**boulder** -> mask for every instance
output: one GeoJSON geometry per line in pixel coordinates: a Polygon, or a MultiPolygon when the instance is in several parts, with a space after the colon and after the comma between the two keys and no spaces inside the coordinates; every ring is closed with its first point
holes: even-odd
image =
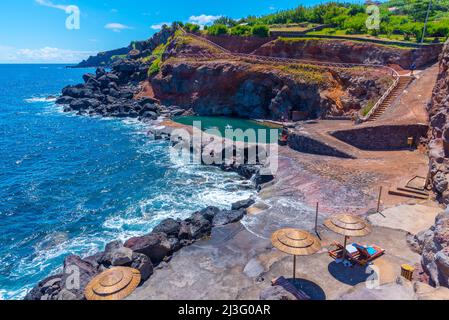
{"type": "Polygon", "coordinates": [[[143,98],[142,98],[138,100],[137,100],[140,105],[143,106],[148,105],[146,104],[152,105],[156,104],[158,101],[156,99],[149,97],[145,97],[143,98]]]}
{"type": "Polygon", "coordinates": [[[167,240],[167,235],[164,233],[152,233],[145,236],[132,238],[125,242],[124,246],[138,253],[142,253],[150,258],[152,263],[156,265],[163,261],[165,257],[171,254],[172,248],[170,244],[167,240]]]}
{"type": "Polygon", "coordinates": [[[104,68],[102,67],[100,67],[96,69],[96,77],[99,78],[106,74],[106,72],[104,68]]]}
{"type": "Polygon", "coordinates": [[[201,213],[195,213],[188,219],[186,219],[187,227],[186,225],[182,226],[184,227],[184,232],[187,231],[188,239],[193,239],[198,240],[210,235],[211,229],[212,229],[212,225],[210,221],[205,218],[201,213]]]}
{"type": "Polygon", "coordinates": [[[83,79],[86,84],[89,80],[94,79],[95,79],[96,76],[94,74],[90,73],[87,73],[83,75],[83,79]]]}
{"type": "Polygon", "coordinates": [[[241,176],[247,179],[249,179],[251,178],[259,172],[260,168],[260,166],[250,165],[240,165],[236,168],[236,172],[241,176]]]}
{"type": "Polygon", "coordinates": [[[88,262],[75,255],[71,255],[65,258],[64,263],[63,273],[61,281],[61,290],[65,289],[73,294],[76,298],[76,300],[84,300],[84,292],[85,288],[90,281],[98,274],[98,270],[94,266],[88,262]]]}
{"type": "Polygon", "coordinates": [[[217,215],[216,214],[213,220],[213,226],[222,226],[240,221],[245,215],[245,210],[235,210],[225,211],[227,210],[219,212],[217,215]]]}
{"type": "Polygon", "coordinates": [[[160,233],[164,233],[169,236],[176,236],[179,234],[180,226],[180,222],[170,218],[162,221],[159,225],[154,228],[153,232],[160,233]]]}
{"type": "Polygon", "coordinates": [[[74,101],[75,99],[75,98],[67,96],[62,96],[58,98],[57,97],[56,104],[64,105],[67,105],[74,101]]]}
{"type": "Polygon", "coordinates": [[[153,273],[153,265],[149,257],[145,255],[140,253],[134,252],[132,256],[132,262],[130,265],[131,268],[134,268],[140,271],[142,281],[144,281],[148,280],[153,273]]]}
{"type": "Polygon", "coordinates": [[[104,254],[104,252],[99,252],[91,256],[84,258],[83,260],[87,261],[89,263],[97,269],[99,268],[102,263],[103,258],[104,254]]]}
{"type": "Polygon", "coordinates": [[[434,177],[433,185],[436,191],[441,194],[442,193],[447,190],[449,184],[444,173],[440,172],[438,172],[434,177]]]}
{"type": "Polygon", "coordinates": [[[56,293],[61,288],[62,274],[58,274],[49,277],[39,282],[37,286],[32,289],[25,297],[24,300],[42,300],[43,296],[46,295],[46,300],[48,300],[51,295],[56,293]]]}
{"type": "Polygon", "coordinates": [[[202,215],[202,216],[210,222],[212,222],[215,216],[221,211],[220,209],[216,207],[210,206],[198,212],[202,215]]]}
{"type": "Polygon", "coordinates": [[[236,202],[237,203],[232,204],[232,210],[237,210],[246,209],[255,204],[255,200],[251,198],[249,199],[248,199],[236,202]]]}
{"type": "Polygon", "coordinates": [[[436,286],[440,286],[449,287],[449,209],[446,209],[446,211],[439,214],[436,218],[435,225],[425,232],[418,235],[416,239],[422,249],[422,260],[421,262],[424,270],[430,278],[430,282],[436,286]]]}

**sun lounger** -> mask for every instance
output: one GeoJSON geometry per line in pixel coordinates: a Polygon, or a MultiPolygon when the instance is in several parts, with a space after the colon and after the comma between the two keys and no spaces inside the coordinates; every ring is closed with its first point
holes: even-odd
{"type": "MultiPolygon", "coordinates": [[[[342,259],[343,255],[343,245],[342,245],[338,243],[333,243],[333,246],[337,247],[335,248],[337,249],[329,251],[329,255],[335,260],[342,259]]],[[[353,258],[357,258],[360,254],[358,250],[352,245],[348,245],[346,248],[346,256],[348,259],[353,258]]]]}
{"type": "Polygon", "coordinates": [[[376,245],[368,246],[363,246],[356,243],[352,244],[357,250],[360,254],[356,261],[357,263],[361,265],[365,265],[381,256],[385,253],[385,250],[376,245]]]}
{"type": "MultiPolygon", "coordinates": [[[[346,258],[351,261],[360,265],[364,266],[381,256],[385,253],[385,250],[376,245],[368,246],[363,246],[356,243],[346,246],[346,258]]],[[[343,245],[336,243],[332,244],[338,249],[329,251],[329,255],[336,260],[343,258],[343,245]]]]}
{"type": "Polygon", "coordinates": [[[311,300],[311,297],[310,297],[305,293],[299,289],[295,287],[292,283],[283,277],[279,277],[279,278],[272,280],[272,285],[275,286],[280,286],[282,287],[293,295],[299,300],[311,300]]]}

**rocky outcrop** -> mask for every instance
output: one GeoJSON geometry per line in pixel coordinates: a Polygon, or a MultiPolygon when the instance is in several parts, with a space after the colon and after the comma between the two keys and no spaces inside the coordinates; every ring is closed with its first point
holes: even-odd
{"type": "Polygon", "coordinates": [[[449,40],[446,44],[440,57],[440,67],[439,74],[436,85],[434,89],[431,103],[429,107],[430,124],[429,141],[430,173],[433,184],[433,188],[439,200],[447,205],[449,204],[449,192],[448,188],[449,174],[449,113],[448,109],[449,103],[449,40]]]}
{"type": "Polygon", "coordinates": [[[447,209],[436,217],[435,225],[428,230],[418,234],[411,239],[409,239],[410,245],[422,255],[422,259],[421,261],[424,271],[429,275],[431,284],[437,286],[449,287],[449,210],[447,209]]]}
{"type": "Polygon", "coordinates": [[[172,255],[183,247],[210,236],[212,228],[237,222],[245,216],[247,208],[254,203],[250,199],[233,204],[233,211],[221,210],[215,207],[210,207],[192,214],[190,218],[183,220],[168,219],[163,221],[149,234],[139,237],[131,238],[124,243],[120,241],[114,241],[106,245],[105,250],[94,255],[84,258],[75,255],[71,255],[65,258],[62,273],[51,276],[41,281],[26,295],[25,300],[84,300],[84,291],[88,283],[97,275],[109,268],[119,266],[131,267],[140,270],[142,282],[147,281],[161,262],[169,260],[172,255]]]}
{"type": "Polygon", "coordinates": [[[88,59],[84,60],[75,66],[75,68],[81,68],[102,67],[106,67],[110,66],[112,62],[116,59],[125,56],[132,50],[131,46],[121,48],[112,50],[98,53],[98,54],[94,56],[90,56],[88,59]]]}
{"type": "Polygon", "coordinates": [[[398,65],[405,69],[409,69],[414,62],[418,67],[426,65],[437,60],[438,56],[441,51],[441,45],[436,45],[426,46],[420,49],[404,48],[397,46],[391,46],[359,41],[354,41],[334,39],[296,38],[280,38],[280,39],[270,42],[262,46],[253,53],[259,55],[301,59],[351,63],[377,64],[388,65],[393,64],[398,65]]]}
{"type": "Polygon", "coordinates": [[[389,82],[386,75],[367,72],[355,75],[341,70],[334,73],[326,69],[310,67],[293,66],[261,65],[240,61],[204,61],[200,62],[187,59],[179,60],[167,60],[158,76],[152,79],[152,85],[155,95],[163,104],[180,106],[186,108],[191,107],[196,114],[208,116],[230,116],[247,118],[290,119],[293,113],[300,115],[304,118],[316,118],[332,115],[354,114],[370,100],[377,100],[388,86],[389,82]]]}
{"type": "Polygon", "coordinates": [[[149,40],[132,42],[129,46],[109,51],[101,52],[94,56],[92,56],[75,66],[75,68],[107,67],[110,67],[113,63],[123,59],[133,59],[133,60],[150,55],[153,50],[162,43],[166,43],[169,38],[174,34],[174,29],[167,27],[154,35],[149,40]]]}
{"type": "Polygon", "coordinates": [[[62,90],[62,94],[55,103],[63,105],[65,112],[75,112],[79,115],[99,115],[103,116],[125,118],[123,117],[136,118],[143,121],[152,120],[156,120],[164,108],[157,103],[157,100],[146,97],[138,99],[133,99],[135,95],[139,92],[139,82],[143,80],[147,77],[148,65],[139,63],[132,60],[120,60],[113,64],[111,72],[107,72],[102,68],[98,68],[95,74],[87,74],[83,76],[85,83],[66,87],[62,90]]]}

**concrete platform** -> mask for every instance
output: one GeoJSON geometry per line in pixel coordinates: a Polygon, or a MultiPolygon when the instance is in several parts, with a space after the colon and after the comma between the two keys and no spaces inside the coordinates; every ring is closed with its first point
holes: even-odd
{"type": "Polygon", "coordinates": [[[421,204],[407,205],[407,204],[390,208],[385,210],[380,214],[374,214],[369,216],[368,219],[373,225],[406,231],[414,235],[420,232],[428,229],[435,223],[435,219],[438,214],[444,210],[435,204],[421,204]]]}

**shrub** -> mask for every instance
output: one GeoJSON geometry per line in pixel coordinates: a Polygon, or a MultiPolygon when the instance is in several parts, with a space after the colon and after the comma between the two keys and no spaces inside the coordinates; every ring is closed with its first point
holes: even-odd
{"type": "Polygon", "coordinates": [[[200,26],[196,24],[188,23],[186,23],[184,27],[186,31],[193,33],[195,33],[199,31],[200,30],[200,26]]]}
{"type": "Polygon", "coordinates": [[[160,58],[156,58],[158,59],[155,59],[149,68],[148,72],[148,76],[152,76],[158,73],[160,70],[162,64],[162,60],[160,58]]]}
{"type": "Polygon", "coordinates": [[[220,24],[210,26],[207,30],[207,34],[215,36],[224,35],[228,33],[228,29],[226,25],[220,24]]]}
{"type": "Polygon", "coordinates": [[[264,37],[268,37],[269,35],[269,30],[268,26],[264,25],[255,25],[252,29],[252,34],[253,36],[264,37]]]}
{"type": "Polygon", "coordinates": [[[230,33],[231,35],[240,36],[251,36],[252,32],[252,28],[246,25],[238,25],[230,29],[230,33]]]}

